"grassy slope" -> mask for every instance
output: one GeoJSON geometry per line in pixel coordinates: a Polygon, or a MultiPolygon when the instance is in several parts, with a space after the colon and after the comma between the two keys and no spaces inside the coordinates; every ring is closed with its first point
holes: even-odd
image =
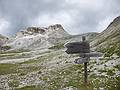
{"type": "MultiPolygon", "coordinates": [[[[104,64],[110,61],[107,58],[106,60],[104,59],[98,64],[97,65],[95,60],[91,60],[88,67],[89,75],[89,83],[87,87],[85,88],[83,84],[83,65],[77,65],[70,61],[73,60],[78,57],[75,55],[66,55],[63,50],[64,49],[59,50],[60,48],[56,48],[55,46],[55,49],[51,48],[54,50],[46,54],[44,53],[40,56],[36,58],[20,63],[13,64],[9,64],[3,63],[5,64],[0,64],[0,75],[9,77],[7,78],[8,82],[6,82],[10,88],[17,90],[57,90],[69,87],[70,88],[81,90],[92,90],[96,88],[97,89],[103,88],[106,90],[112,90],[114,89],[119,90],[120,86],[119,84],[120,82],[120,76],[117,76],[116,73],[117,72],[120,70],[120,64],[115,65],[111,68],[108,66],[104,64]],[[42,81],[42,83],[35,84],[36,79],[35,76],[37,76],[37,80],[42,81]],[[23,81],[26,81],[27,79],[28,83],[26,84],[22,84],[21,78],[24,78],[23,81]],[[102,69],[100,69],[99,66],[102,65],[105,67],[102,69]],[[96,71],[99,73],[98,75],[96,72],[96,71]],[[30,78],[33,77],[33,79],[30,78]],[[22,87],[19,86],[22,85],[22,87]]],[[[61,47],[61,45],[59,45],[56,47],[60,46],[61,47]]],[[[7,52],[6,55],[8,54],[7,52]]]]}

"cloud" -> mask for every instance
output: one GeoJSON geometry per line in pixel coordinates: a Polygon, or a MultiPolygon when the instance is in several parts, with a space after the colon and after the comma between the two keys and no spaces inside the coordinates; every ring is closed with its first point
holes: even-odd
{"type": "Polygon", "coordinates": [[[9,34],[11,32],[5,31],[5,30],[9,29],[10,23],[9,22],[5,20],[0,18],[0,33],[4,34],[8,33],[9,34]]]}
{"type": "Polygon", "coordinates": [[[11,35],[17,32],[23,28],[25,27],[32,26],[46,26],[57,23],[61,23],[70,34],[78,34],[88,32],[92,32],[94,31],[99,32],[106,28],[106,27],[116,16],[120,15],[120,0],[108,0],[110,1],[104,0],[0,0],[0,18],[2,18],[3,20],[0,19],[1,23],[0,24],[0,33],[6,35],[11,35]],[[3,27],[4,25],[4,29],[3,27]]]}

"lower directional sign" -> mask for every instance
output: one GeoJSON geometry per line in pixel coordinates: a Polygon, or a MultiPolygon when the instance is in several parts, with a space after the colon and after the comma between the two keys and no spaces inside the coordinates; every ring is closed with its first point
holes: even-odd
{"type": "Polygon", "coordinates": [[[74,63],[75,62],[77,64],[82,64],[88,62],[89,58],[88,60],[88,57],[84,57],[86,58],[81,58],[75,59],[74,63]]]}

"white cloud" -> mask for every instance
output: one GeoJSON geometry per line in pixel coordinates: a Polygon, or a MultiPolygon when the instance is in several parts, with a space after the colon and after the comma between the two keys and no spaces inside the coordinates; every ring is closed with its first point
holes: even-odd
{"type": "Polygon", "coordinates": [[[51,14],[47,14],[43,15],[45,14],[41,15],[33,20],[33,23],[30,25],[35,26],[48,26],[54,24],[62,24],[64,28],[66,28],[67,31],[70,32],[69,30],[71,27],[70,27],[72,24],[72,19],[71,15],[66,12],[57,12],[59,13],[51,14]],[[68,27],[69,29],[67,29],[68,27]]]}
{"type": "Polygon", "coordinates": [[[106,28],[110,21],[114,19],[115,17],[120,15],[120,1],[118,0],[76,0],[17,0],[11,0],[14,2],[12,2],[9,0],[0,0],[0,16],[5,19],[0,22],[1,29],[0,33],[4,34],[4,33],[8,35],[13,34],[19,31],[21,28],[31,26],[49,26],[49,25],[58,23],[62,24],[67,31],[72,34],[77,34],[89,32],[98,31],[100,32],[101,31],[105,28],[106,28]],[[9,30],[9,32],[2,29],[4,28],[8,28],[9,30]],[[114,17],[112,18],[108,19],[110,18],[108,17],[114,17]],[[5,21],[8,20],[9,20],[9,22],[5,21]],[[2,23],[6,23],[6,25],[4,24],[2,23]]]}
{"type": "Polygon", "coordinates": [[[115,18],[119,15],[113,15],[106,18],[106,19],[99,22],[97,29],[98,32],[101,32],[107,28],[110,23],[115,19],[113,18],[115,18]]]}
{"type": "Polygon", "coordinates": [[[66,4],[67,2],[68,4],[78,8],[78,9],[81,8],[81,9],[83,8],[86,9],[84,8],[88,9],[92,10],[90,9],[94,10],[98,10],[102,8],[103,8],[104,3],[106,3],[105,0],[66,0],[66,4]]]}
{"type": "Polygon", "coordinates": [[[38,25],[42,26],[40,25],[46,26],[47,24],[47,26],[51,24],[61,23],[62,24],[66,25],[70,23],[71,21],[71,17],[68,13],[64,12],[58,12],[60,13],[51,14],[53,15],[49,14],[45,14],[41,15],[35,19],[33,25],[36,24],[34,25],[40,26],[38,25]]]}
{"type": "Polygon", "coordinates": [[[7,31],[10,25],[10,23],[4,19],[0,18],[0,34],[5,34],[5,36],[8,32],[9,34],[9,31],[7,31]]]}

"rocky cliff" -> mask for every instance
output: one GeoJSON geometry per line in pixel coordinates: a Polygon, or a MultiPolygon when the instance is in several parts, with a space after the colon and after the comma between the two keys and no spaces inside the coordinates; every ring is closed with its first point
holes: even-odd
{"type": "Polygon", "coordinates": [[[4,44],[5,44],[8,39],[8,38],[0,34],[0,46],[4,44]]]}
{"type": "Polygon", "coordinates": [[[47,48],[53,45],[56,40],[57,39],[66,37],[70,36],[64,29],[60,24],[55,24],[57,25],[52,25],[46,28],[44,27],[29,27],[19,32],[14,36],[10,38],[9,39],[8,43],[5,45],[10,46],[11,46],[12,49],[40,49],[47,48]]]}
{"type": "Polygon", "coordinates": [[[48,26],[50,27],[29,27],[17,33],[13,37],[9,38],[9,40],[6,45],[6,46],[10,46],[12,50],[13,48],[14,50],[21,49],[27,49],[31,50],[36,49],[44,49],[49,48],[53,46],[55,46],[59,44],[62,45],[68,42],[77,41],[81,41],[81,37],[84,36],[86,36],[88,40],[90,40],[94,38],[98,33],[89,33],[78,35],[71,35],[66,32],[62,26],[63,25],[57,24],[53,25],[48,26]]]}

